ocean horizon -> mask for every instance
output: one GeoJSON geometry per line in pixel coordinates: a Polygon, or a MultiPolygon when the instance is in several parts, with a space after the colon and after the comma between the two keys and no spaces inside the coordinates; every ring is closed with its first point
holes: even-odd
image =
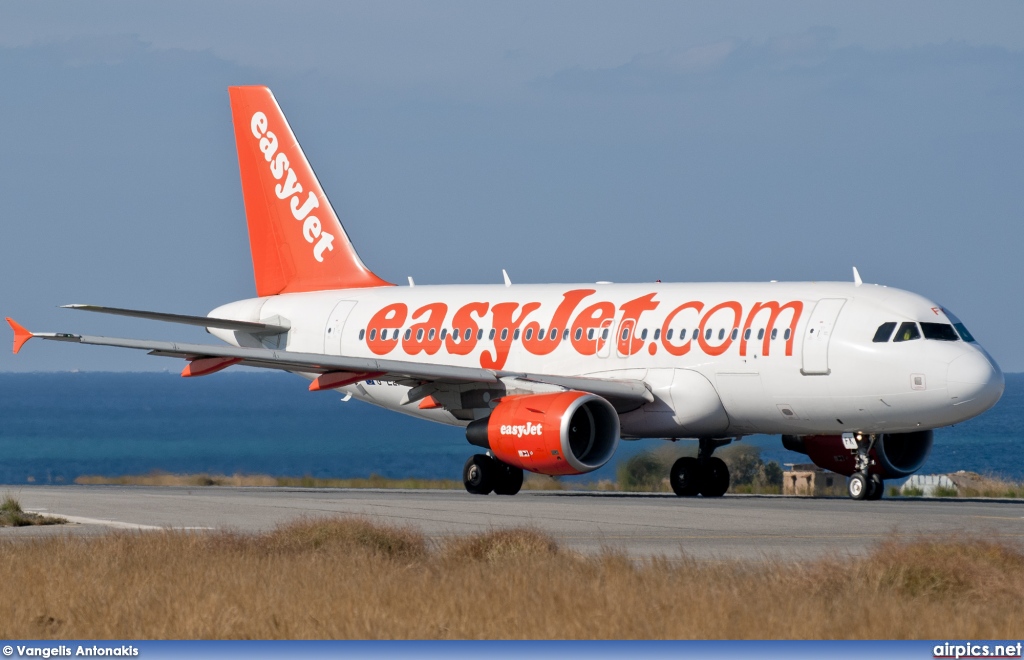
{"type": "MultiPolygon", "coordinates": [[[[154,472],[238,474],[328,478],[356,478],[376,474],[391,478],[460,479],[463,462],[478,449],[467,443],[462,428],[436,424],[353,400],[342,402],[337,392],[308,392],[306,380],[288,373],[238,371],[185,380],[175,372],[70,372],[0,373],[0,484],[68,484],[83,475],[119,476],[154,472]]],[[[936,430],[934,448],[921,473],[928,474],[966,470],[1022,481],[1024,469],[1020,451],[1024,418],[1024,374],[1007,374],[1005,395],[993,409],[963,424],[936,430]]],[[[623,441],[609,464],[592,473],[566,479],[583,482],[615,478],[615,467],[623,460],[661,445],[664,440],[623,441]]],[[[763,460],[805,464],[807,457],[783,449],[778,436],[750,436],[740,441],[760,448],[763,460]]]]}

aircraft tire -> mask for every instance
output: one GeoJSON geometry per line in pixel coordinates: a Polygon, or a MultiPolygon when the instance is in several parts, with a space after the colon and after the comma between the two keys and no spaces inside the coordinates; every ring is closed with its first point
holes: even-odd
{"type": "Polygon", "coordinates": [[[700,478],[701,472],[699,463],[697,459],[692,457],[684,457],[677,460],[673,465],[670,472],[670,483],[673,490],[677,496],[686,497],[696,496],[699,492],[700,486],[700,478]]]}
{"type": "Polygon", "coordinates": [[[524,478],[524,471],[520,468],[496,461],[496,478],[494,482],[494,493],[500,495],[516,495],[520,490],[522,486],[524,478]]]}
{"type": "Polygon", "coordinates": [[[858,472],[851,476],[848,483],[848,493],[851,498],[855,500],[863,500],[867,497],[870,487],[868,480],[863,473],[858,472]]]}
{"type": "Polygon", "coordinates": [[[730,484],[730,476],[728,468],[724,461],[717,457],[712,456],[705,461],[701,475],[700,484],[700,493],[705,497],[720,497],[724,495],[728,489],[730,484]]]}
{"type": "Polygon", "coordinates": [[[484,495],[489,494],[494,488],[495,477],[498,472],[496,462],[488,456],[483,454],[472,455],[466,462],[463,471],[463,481],[466,489],[470,494],[484,495]]]}
{"type": "Polygon", "coordinates": [[[869,477],[868,483],[870,487],[865,498],[866,500],[875,501],[882,499],[884,495],[884,482],[880,475],[874,474],[869,477]]]}

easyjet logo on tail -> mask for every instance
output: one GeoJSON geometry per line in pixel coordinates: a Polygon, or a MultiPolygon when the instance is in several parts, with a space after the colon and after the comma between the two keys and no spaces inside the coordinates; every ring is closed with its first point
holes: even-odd
{"type": "Polygon", "coordinates": [[[250,124],[252,135],[259,140],[258,146],[269,166],[271,173],[275,180],[283,182],[274,185],[274,191],[278,200],[287,200],[292,215],[296,221],[302,223],[301,232],[307,243],[313,244],[312,253],[317,262],[323,262],[323,252],[333,250],[334,235],[323,230],[321,221],[311,212],[319,206],[319,201],[314,191],[308,191],[306,198],[302,198],[303,188],[285,153],[278,151],[278,139],[273,131],[268,130],[268,118],[263,112],[258,111],[252,115],[250,124]]]}

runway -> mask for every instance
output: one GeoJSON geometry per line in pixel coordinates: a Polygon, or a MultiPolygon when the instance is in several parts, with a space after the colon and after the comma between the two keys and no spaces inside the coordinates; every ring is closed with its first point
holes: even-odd
{"type": "Polygon", "coordinates": [[[253,488],[211,487],[196,488],[97,486],[0,486],[19,500],[25,510],[67,516],[74,525],[0,529],[0,539],[69,534],[96,534],[118,529],[229,529],[254,533],[305,516],[361,515],[382,523],[415,527],[433,538],[514,527],[530,527],[546,532],[570,549],[591,553],[609,546],[635,557],[687,555],[700,560],[768,558],[790,560],[819,557],[830,553],[861,555],[883,539],[961,536],[999,538],[1024,547],[1024,502],[1004,500],[898,499],[869,502],[835,499],[729,495],[719,499],[679,498],[672,495],[525,491],[514,497],[474,496],[461,491],[253,488]]]}

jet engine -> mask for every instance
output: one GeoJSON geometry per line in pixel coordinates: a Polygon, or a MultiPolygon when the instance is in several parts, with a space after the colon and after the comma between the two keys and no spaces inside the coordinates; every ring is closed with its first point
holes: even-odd
{"type": "MultiPolygon", "coordinates": [[[[884,479],[907,477],[919,470],[929,455],[933,440],[933,432],[929,430],[917,432],[879,435],[869,453],[872,463],[868,473],[880,475],[884,479]]],[[[852,475],[855,471],[856,450],[846,449],[841,435],[815,436],[791,436],[783,435],[783,446],[790,450],[805,454],[819,467],[847,476],[852,475]]]]}
{"type": "Polygon", "coordinates": [[[489,449],[498,460],[510,465],[544,475],[570,475],[586,473],[601,467],[610,459],[618,445],[620,429],[618,416],[613,406],[603,398],[589,393],[572,390],[554,393],[507,396],[501,399],[488,418],[472,421],[465,432],[471,444],[489,449]]]}

